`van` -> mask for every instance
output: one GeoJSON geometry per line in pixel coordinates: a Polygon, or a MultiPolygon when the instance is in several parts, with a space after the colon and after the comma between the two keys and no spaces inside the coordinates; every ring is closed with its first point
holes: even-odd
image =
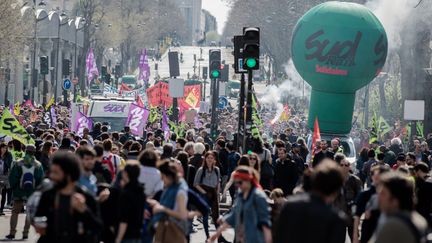
{"type": "Polygon", "coordinates": [[[100,123],[107,122],[109,125],[112,131],[119,131],[123,130],[128,116],[130,106],[133,102],[133,98],[123,98],[119,99],[111,98],[96,97],[91,100],[88,109],[87,116],[93,120],[93,123],[100,122],[100,123]]]}

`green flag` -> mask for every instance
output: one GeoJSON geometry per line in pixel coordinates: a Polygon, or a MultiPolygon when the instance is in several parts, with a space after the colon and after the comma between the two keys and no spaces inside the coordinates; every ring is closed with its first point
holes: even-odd
{"type": "Polygon", "coordinates": [[[417,121],[416,124],[416,132],[417,136],[418,136],[422,138],[424,137],[424,125],[422,121],[417,121]]]}
{"type": "Polygon", "coordinates": [[[392,129],[382,116],[379,117],[378,132],[379,138],[383,138],[386,134],[390,132],[392,129]]]}
{"type": "Polygon", "coordinates": [[[32,144],[34,145],[35,143],[34,141],[23,127],[19,123],[15,118],[10,112],[8,109],[4,109],[3,112],[0,122],[0,134],[3,135],[7,135],[19,141],[25,145],[32,144]]]}
{"type": "Polygon", "coordinates": [[[369,144],[373,144],[371,143],[378,141],[378,122],[377,117],[375,111],[372,118],[371,130],[370,133],[369,144]]]}

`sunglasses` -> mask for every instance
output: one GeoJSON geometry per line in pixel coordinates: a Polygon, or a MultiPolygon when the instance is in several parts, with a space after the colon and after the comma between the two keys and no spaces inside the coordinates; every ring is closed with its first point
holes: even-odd
{"type": "Polygon", "coordinates": [[[341,166],[348,167],[350,167],[350,164],[341,164],[341,166]]]}

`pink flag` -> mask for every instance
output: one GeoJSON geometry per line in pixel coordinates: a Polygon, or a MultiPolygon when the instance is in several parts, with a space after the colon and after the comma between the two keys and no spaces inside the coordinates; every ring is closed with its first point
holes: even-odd
{"type": "Polygon", "coordinates": [[[97,70],[96,62],[94,56],[93,50],[91,47],[90,49],[86,59],[86,68],[88,80],[88,82],[92,81],[93,79],[98,77],[99,75],[98,68],[97,70]]]}
{"type": "Polygon", "coordinates": [[[131,104],[129,111],[128,118],[126,122],[126,126],[129,126],[132,134],[139,136],[142,136],[143,134],[144,129],[146,126],[149,115],[149,111],[146,109],[135,104],[131,104]]]}

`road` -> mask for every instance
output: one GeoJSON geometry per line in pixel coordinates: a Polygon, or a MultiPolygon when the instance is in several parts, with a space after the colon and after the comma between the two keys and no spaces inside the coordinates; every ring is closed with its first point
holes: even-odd
{"type": "MultiPolygon", "coordinates": [[[[16,239],[12,241],[5,239],[5,236],[9,234],[9,225],[11,213],[10,210],[5,209],[6,216],[0,216],[0,242],[27,242],[32,243],[37,242],[38,236],[36,232],[31,228],[28,240],[22,240],[22,231],[24,223],[25,218],[25,214],[20,214],[18,224],[17,230],[16,239]]],[[[199,225],[195,228],[199,231],[191,235],[191,243],[202,243],[206,241],[205,234],[202,225],[195,219],[195,223],[199,225]]],[[[232,229],[228,230],[224,233],[224,237],[229,241],[233,241],[234,233],[232,229]]],[[[210,234],[212,234],[215,229],[213,225],[210,229],[210,234]]]]}

